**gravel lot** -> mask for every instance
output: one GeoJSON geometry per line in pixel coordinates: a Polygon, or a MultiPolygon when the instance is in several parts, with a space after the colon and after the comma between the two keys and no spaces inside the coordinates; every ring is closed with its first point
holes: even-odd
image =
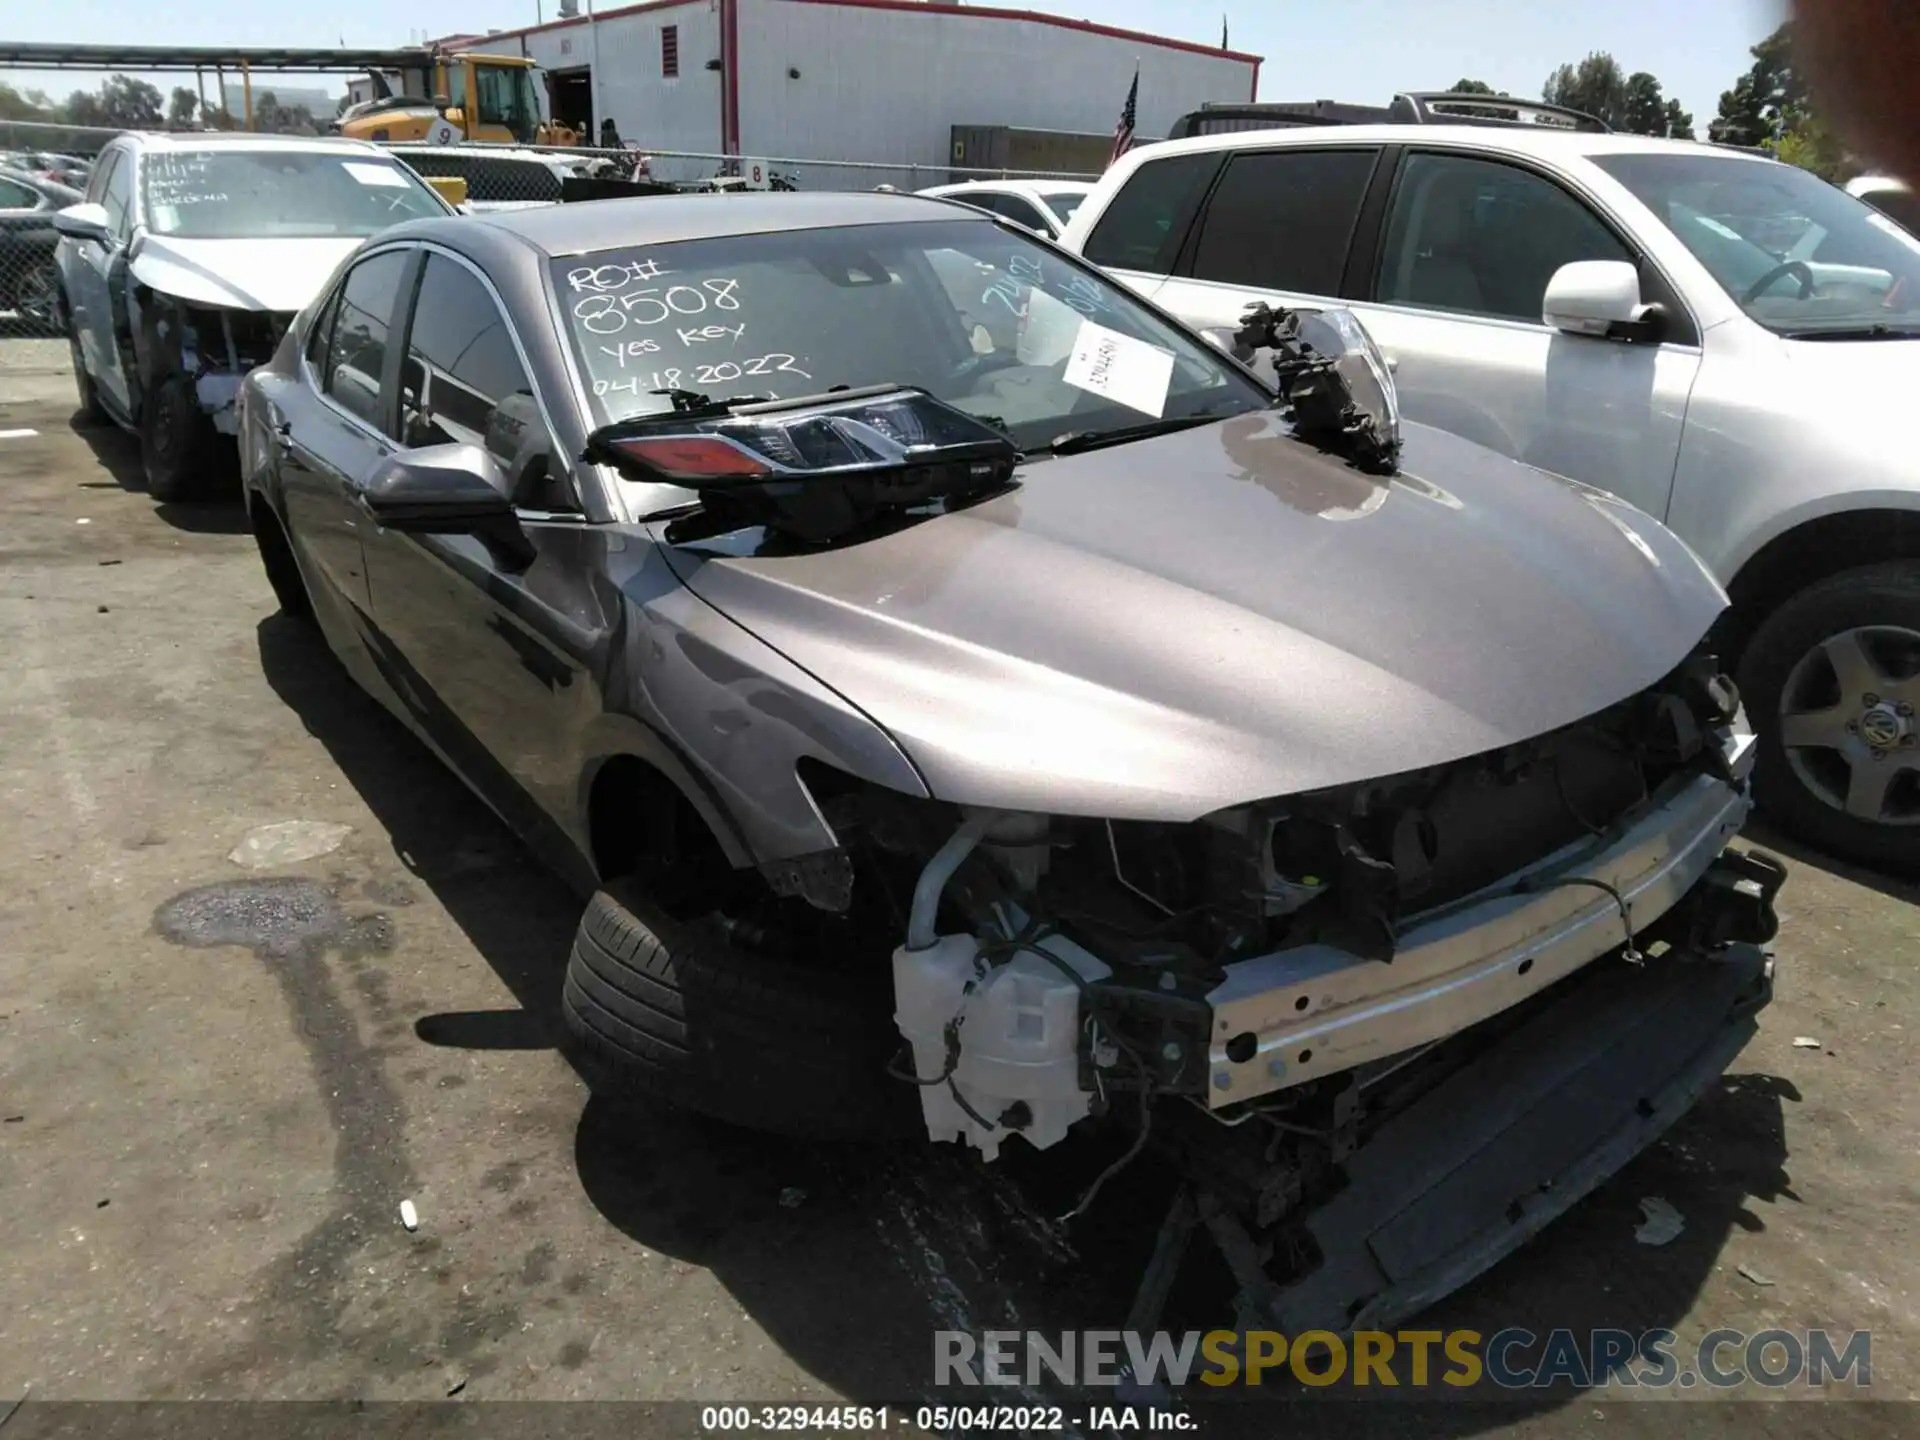
{"type": "MultiPolygon", "coordinates": [[[[1158,1218],[1157,1177],[1137,1174],[1064,1242],[1037,1219],[1062,1181],[1046,1167],[1013,1176],[921,1151],[830,1153],[596,1103],[546,1041],[577,905],[429,755],[350,684],[318,643],[278,618],[237,506],[156,506],[141,490],[135,446],[116,432],[76,431],[63,343],[0,342],[0,433],[0,475],[0,647],[0,1341],[0,1397],[69,1398],[699,1399],[913,1401],[929,1389],[932,1329],[1116,1324],[1158,1218]],[[291,820],[350,828],[330,854],[255,872],[228,857],[255,828],[291,820]],[[234,881],[277,878],[279,931],[232,932],[234,881]],[[403,1198],[418,1206],[417,1234],[399,1223],[403,1198]]],[[[1731,1076],[1659,1147],[1432,1319],[1434,1326],[1673,1328],[1685,1342],[1717,1327],[1872,1329],[1876,1398],[1920,1396],[1920,1148],[1916,1128],[1920,892],[1776,846],[1789,861],[1778,998],[1731,1076]],[[1639,1198],[1654,1194],[1678,1208],[1686,1229],[1660,1250],[1635,1243],[1639,1198]]],[[[1438,1429],[1538,1435],[1671,1423],[1670,1412],[1560,1392],[1438,1429]]],[[[1707,1431],[1900,1433],[1909,1409],[1849,1405],[1780,1418],[1747,1405],[1696,1412],[1707,1431]]],[[[1188,1319],[1225,1299],[1198,1281],[1188,1319]]]]}

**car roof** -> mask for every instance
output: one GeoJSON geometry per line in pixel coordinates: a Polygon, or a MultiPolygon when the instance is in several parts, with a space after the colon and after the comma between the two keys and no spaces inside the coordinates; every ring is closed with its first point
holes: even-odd
{"type": "Polygon", "coordinates": [[[1089,193],[1094,187],[1093,181],[1063,179],[1055,180],[1029,178],[978,179],[925,188],[914,193],[932,197],[958,195],[985,190],[998,191],[1010,191],[1032,195],[1067,192],[1089,193]]]}
{"type": "MultiPolygon", "coordinates": [[[[993,223],[989,217],[950,203],[908,195],[864,192],[738,192],[617,198],[471,216],[451,224],[458,226],[483,226],[509,232],[549,255],[561,256],[649,243],[667,243],[793,229],[977,219],[981,223],[993,223]]],[[[449,223],[423,220],[399,228],[407,231],[449,223]]]]}
{"type": "Polygon", "coordinates": [[[58,181],[50,180],[34,173],[6,165],[0,165],[0,178],[4,178],[26,186],[39,192],[57,191],[63,194],[80,194],[77,190],[58,181]]]}
{"type": "Polygon", "coordinates": [[[193,132],[162,132],[128,131],[115,138],[131,141],[144,151],[268,150],[273,151],[386,154],[385,148],[363,140],[333,136],[307,136],[217,131],[193,132]]]}
{"type": "Polygon", "coordinates": [[[1283,147],[1313,147],[1396,144],[1417,145],[1442,141],[1448,144],[1558,160],[1630,153],[1715,154],[1770,164],[1780,163],[1769,156],[1709,143],[1616,132],[1583,131],[1542,124],[1477,125],[1412,124],[1286,125],[1270,129],[1237,131],[1147,143],[1135,148],[1125,159],[1135,164],[1172,155],[1283,147]]]}

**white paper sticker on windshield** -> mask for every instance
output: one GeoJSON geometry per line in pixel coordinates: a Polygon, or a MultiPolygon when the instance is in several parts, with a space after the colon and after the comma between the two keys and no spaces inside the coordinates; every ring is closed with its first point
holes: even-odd
{"type": "Polygon", "coordinates": [[[1162,417],[1176,359],[1172,352],[1085,320],[1081,325],[1062,376],[1063,382],[1156,418],[1162,417]]]}
{"type": "Polygon", "coordinates": [[[343,163],[343,168],[362,185],[376,187],[399,188],[409,188],[409,182],[396,166],[347,161],[343,163]]]}

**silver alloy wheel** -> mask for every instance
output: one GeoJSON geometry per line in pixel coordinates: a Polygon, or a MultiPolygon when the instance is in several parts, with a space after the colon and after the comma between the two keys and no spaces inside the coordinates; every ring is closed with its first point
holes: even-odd
{"type": "Polygon", "coordinates": [[[40,330],[50,330],[58,327],[60,319],[53,265],[49,263],[29,270],[16,287],[15,306],[19,316],[40,330]]]}
{"type": "Polygon", "coordinates": [[[1778,733],[1787,761],[1803,785],[1826,804],[1869,823],[1920,826],[1920,638],[1920,631],[1894,626],[1863,626],[1839,632],[1809,650],[1794,666],[1780,692],[1778,733]]]}

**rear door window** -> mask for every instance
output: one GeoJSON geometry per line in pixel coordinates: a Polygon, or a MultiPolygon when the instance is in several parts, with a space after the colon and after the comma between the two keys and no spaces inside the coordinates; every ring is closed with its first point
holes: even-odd
{"type": "Polygon", "coordinates": [[[1167,274],[1205,191],[1220,164],[1218,153],[1200,153],[1143,162],[1096,220],[1083,248],[1084,258],[1098,266],[1167,274]]]}
{"type": "Polygon", "coordinates": [[[1325,296],[1338,295],[1358,215],[1377,160],[1377,149],[1324,149],[1234,153],[1206,208],[1191,269],[1195,278],[1237,285],[1325,296]]]}

